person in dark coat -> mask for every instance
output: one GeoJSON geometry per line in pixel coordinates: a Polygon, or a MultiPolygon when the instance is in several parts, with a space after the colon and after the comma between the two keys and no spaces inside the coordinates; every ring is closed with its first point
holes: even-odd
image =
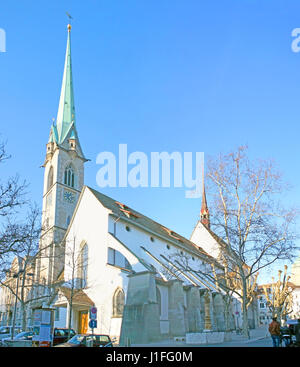
{"type": "Polygon", "coordinates": [[[269,325],[269,327],[268,329],[272,339],[273,343],[273,347],[279,347],[280,343],[280,325],[275,316],[273,319],[272,317],[272,321],[269,325]]]}

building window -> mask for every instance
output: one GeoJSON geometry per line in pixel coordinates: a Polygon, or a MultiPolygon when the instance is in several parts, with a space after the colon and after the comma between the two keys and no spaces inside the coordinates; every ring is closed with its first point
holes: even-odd
{"type": "Polygon", "coordinates": [[[124,291],[120,288],[118,288],[115,292],[113,296],[113,317],[122,317],[123,315],[124,306],[125,302],[125,296],[124,291]]]}
{"type": "Polygon", "coordinates": [[[158,287],[156,287],[156,294],[157,300],[159,311],[159,316],[161,316],[161,307],[162,309],[161,304],[161,293],[158,287]]]}
{"type": "Polygon", "coordinates": [[[70,187],[74,188],[75,186],[75,176],[74,171],[71,165],[70,165],[65,169],[64,176],[64,184],[70,187]]]}
{"type": "Polygon", "coordinates": [[[128,260],[118,251],[114,249],[109,247],[108,250],[108,264],[112,265],[129,270],[133,269],[132,268],[128,260]]]}
{"type": "Polygon", "coordinates": [[[151,242],[154,242],[154,238],[152,237],[150,237],[151,242]]]}
{"type": "Polygon", "coordinates": [[[265,304],[264,303],[260,303],[260,308],[262,308],[260,309],[265,308],[265,304]]]}
{"type": "Polygon", "coordinates": [[[47,192],[50,189],[53,184],[53,167],[51,166],[49,170],[47,184],[47,192]]]}
{"type": "Polygon", "coordinates": [[[55,321],[59,321],[60,312],[60,308],[58,307],[56,307],[55,310],[55,321]]]}
{"type": "Polygon", "coordinates": [[[81,246],[79,262],[79,272],[78,276],[80,280],[80,286],[81,288],[85,288],[87,285],[88,264],[88,246],[85,242],[85,244],[81,246]]]}
{"type": "Polygon", "coordinates": [[[125,230],[129,232],[131,230],[129,226],[124,227],[127,229],[125,230]]]}

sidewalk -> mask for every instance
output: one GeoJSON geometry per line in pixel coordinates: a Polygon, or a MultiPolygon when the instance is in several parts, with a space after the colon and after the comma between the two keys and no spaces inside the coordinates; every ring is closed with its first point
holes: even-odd
{"type": "MultiPolygon", "coordinates": [[[[224,341],[224,344],[230,344],[230,342],[236,342],[243,343],[247,344],[247,343],[262,339],[263,339],[270,336],[269,335],[267,325],[264,325],[260,327],[255,329],[250,330],[250,339],[247,338],[242,335],[238,334],[235,333],[237,332],[231,332],[230,335],[230,340],[226,341],[224,341]]],[[[174,341],[174,339],[166,339],[168,340],[163,340],[146,344],[132,344],[131,347],[188,347],[191,345],[189,344],[188,344],[184,341],[174,341]]],[[[201,346],[205,346],[205,344],[201,344],[201,346]]]]}
{"type": "Polygon", "coordinates": [[[258,328],[250,330],[250,339],[246,338],[242,335],[238,335],[235,333],[231,333],[231,340],[234,341],[238,341],[247,343],[252,341],[262,339],[268,337],[269,337],[268,328],[268,326],[267,325],[263,325],[258,328]]]}

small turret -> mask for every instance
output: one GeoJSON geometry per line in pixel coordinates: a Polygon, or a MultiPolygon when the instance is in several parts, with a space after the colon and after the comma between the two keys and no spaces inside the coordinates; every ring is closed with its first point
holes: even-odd
{"type": "Polygon", "coordinates": [[[210,219],[208,207],[206,197],[204,179],[204,174],[203,177],[203,185],[202,202],[200,214],[200,220],[202,224],[203,224],[208,228],[210,228],[210,219]]]}

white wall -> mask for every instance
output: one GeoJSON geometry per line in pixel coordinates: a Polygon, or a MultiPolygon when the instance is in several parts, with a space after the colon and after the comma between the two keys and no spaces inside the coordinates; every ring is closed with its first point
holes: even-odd
{"type": "Polygon", "coordinates": [[[199,221],[198,222],[191,236],[190,240],[205,250],[208,254],[217,259],[218,259],[220,253],[219,246],[215,239],[212,236],[207,230],[203,224],[199,221]]]}
{"type": "Polygon", "coordinates": [[[67,327],[66,323],[67,317],[67,308],[65,307],[59,307],[59,320],[55,320],[54,323],[54,327],[57,327],[62,328],[67,327]]]}
{"type": "Polygon", "coordinates": [[[126,294],[127,290],[128,280],[128,272],[120,270],[121,269],[107,264],[107,257],[108,247],[112,247],[123,253],[132,264],[136,263],[139,268],[140,266],[135,258],[113,238],[108,232],[108,210],[102,206],[88,188],[85,188],[84,194],[80,203],[76,214],[74,220],[71,224],[66,243],[65,276],[65,281],[70,280],[72,269],[68,263],[69,259],[67,255],[72,252],[73,242],[75,238],[75,251],[79,254],[80,245],[84,240],[88,246],[88,265],[87,286],[85,292],[95,304],[98,310],[98,326],[95,332],[110,334],[120,327],[120,319],[111,319],[113,294],[118,287],[122,288],[126,294]]]}
{"type": "MultiPolygon", "coordinates": [[[[164,275],[161,271],[163,267],[157,263],[157,261],[147,254],[141,247],[143,247],[148,251],[156,258],[165,264],[165,261],[161,258],[161,254],[168,258],[169,256],[182,251],[190,256],[190,266],[193,268],[200,266],[202,271],[208,271],[206,264],[195,255],[189,253],[178,244],[178,246],[141,228],[134,224],[134,218],[133,223],[129,223],[123,219],[119,219],[115,225],[115,234],[118,239],[128,247],[140,258],[144,259],[147,263],[151,264],[159,271],[164,275]],[[126,231],[126,227],[130,227],[130,231],[126,231]],[[154,242],[151,241],[150,237],[154,238],[154,242]],[[167,244],[171,248],[167,249],[167,244]],[[195,260],[191,260],[193,256],[195,260]]],[[[109,230],[113,232],[113,225],[114,217],[109,217],[109,230]]],[[[191,283],[186,278],[182,277],[182,280],[187,283],[191,283]]]]}

